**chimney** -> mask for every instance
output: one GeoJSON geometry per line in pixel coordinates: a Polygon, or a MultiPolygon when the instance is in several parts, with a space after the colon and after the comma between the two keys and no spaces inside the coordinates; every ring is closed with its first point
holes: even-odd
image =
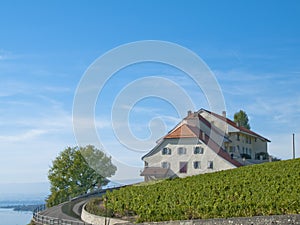
{"type": "Polygon", "coordinates": [[[226,111],[222,111],[222,115],[225,119],[226,117],[226,111]]]}
{"type": "Polygon", "coordinates": [[[192,115],[192,111],[190,109],[187,113],[188,116],[191,116],[192,115]]]}

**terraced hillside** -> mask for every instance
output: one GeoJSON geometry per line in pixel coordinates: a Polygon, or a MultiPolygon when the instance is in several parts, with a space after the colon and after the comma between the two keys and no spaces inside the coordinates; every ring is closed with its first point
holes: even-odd
{"type": "Polygon", "coordinates": [[[258,165],[242,167],[237,169],[229,170],[208,174],[199,175],[182,179],[167,180],[151,185],[133,186],[125,187],[115,191],[106,193],[105,198],[108,200],[106,204],[109,212],[116,216],[136,215],[136,222],[153,221],[184,220],[188,219],[209,218],[246,217],[260,215],[291,214],[300,214],[300,159],[291,160],[268,163],[258,165]]]}

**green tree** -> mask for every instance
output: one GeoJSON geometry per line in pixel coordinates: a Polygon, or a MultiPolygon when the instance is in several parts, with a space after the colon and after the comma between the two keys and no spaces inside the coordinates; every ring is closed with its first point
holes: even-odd
{"type": "Polygon", "coordinates": [[[245,111],[241,110],[240,111],[234,114],[234,122],[238,124],[240,126],[246,128],[250,130],[251,127],[250,126],[248,117],[245,111]]]}
{"type": "Polygon", "coordinates": [[[48,176],[50,183],[50,189],[51,193],[46,200],[48,208],[49,207],[53,206],[77,196],[89,192],[107,184],[109,180],[105,179],[114,175],[117,169],[111,162],[111,157],[106,156],[103,152],[90,145],[84,147],[69,147],[62,151],[52,163],[52,167],[49,169],[48,176]]]}

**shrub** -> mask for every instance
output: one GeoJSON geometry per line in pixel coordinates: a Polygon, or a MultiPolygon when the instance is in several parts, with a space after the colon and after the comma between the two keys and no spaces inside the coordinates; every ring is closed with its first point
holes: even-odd
{"type": "Polygon", "coordinates": [[[243,153],[241,154],[240,154],[242,158],[249,159],[251,159],[251,156],[248,154],[243,153]]]}
{"type": "Polygon", "coordinates": [[[113,217],[114,215],[112,210],[107,207],[105,207],[104,203],[103,198],[95,198],[91,200],[86,204],[85,209],[88,212],[95,215],[107,217],[113,217]]]}

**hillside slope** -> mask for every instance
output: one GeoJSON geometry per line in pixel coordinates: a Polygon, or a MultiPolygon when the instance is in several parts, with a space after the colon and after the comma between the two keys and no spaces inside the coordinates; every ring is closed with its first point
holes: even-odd
{"type": "Polygon", "coordinates": [[[236,169],[194,176],[182,179],[167,180],[151,185],[126,187],[106,194],[108,208],[113,211],[115,215],[123,216],[135,214],[138,222],[153,221],[180,220],[202,218],[237,217],[263,215],[286,214],[300,214],[300,159],[291,160],[275,162],[243,167],[236,169]]]}

